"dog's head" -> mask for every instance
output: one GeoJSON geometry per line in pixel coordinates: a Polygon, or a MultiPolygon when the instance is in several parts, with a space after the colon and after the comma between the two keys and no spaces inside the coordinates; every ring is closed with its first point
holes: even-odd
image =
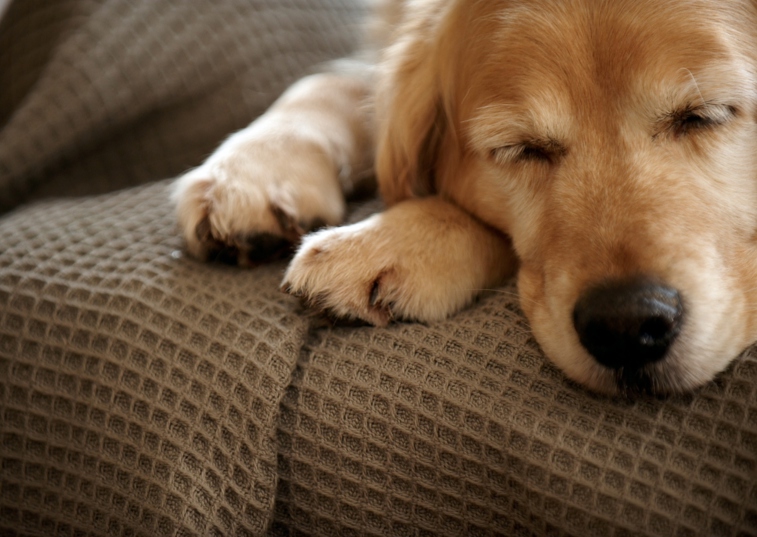
{"type": "Polygon", "coordinates": [[[510,235],[521,264],[518,277],[521,304],[543,349],[569,376],[599,391],[612,392],[639,389],[663,392],[686,390],[707,382],[757,337],[757,48],[757,6],[747,1],[648,0],[440,1],[413,1],[401,39],[387,51],[384,82],[379,92],[379,144],[377,166],[383,195],[390,201],[434,191],[448,197],[484,221],[510,235]]]}

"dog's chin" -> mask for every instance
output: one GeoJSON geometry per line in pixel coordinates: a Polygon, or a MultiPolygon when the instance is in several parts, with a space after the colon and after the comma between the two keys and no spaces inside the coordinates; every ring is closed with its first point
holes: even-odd
{"type": "Polygon", "coordinates": [[[647,395],[664,396],[688,392],[699,387],[708,381],[693,378],[677,364],[665,359],[656,363],[637,368],[628,367],[615,369],[606,367],[598,363],[592,363],[591,372],[588,379],[576,379],[581,383],[596,392],[608,395],[631,397],[635,397],[647,395]]]}
{"type": "Polygon", "coordinates": [[[645,364],[610,366],[602,364],[581,344],[571,314],[572,308],[563,304],[574,304],[572,298],[561,300],[566,295],[552,291],[553,301],[547,301],[537,278],[525,278],[522,270],[518,288],[523,298],[521,303],[536,339],[546,355],[568,378],[591,391],[605,395],[634,397],[642,395],[665,396],[691,392],[710,382],[734,360],[752,341],[744,325],[732,322],[732,313],[744,311],[744,306],[733,293],[709,291],[709,296],[696,288],[687,291],[686,296],[706,296],[696,302],[689,300],[688,315],[674,342],[662,358],[645,364]],[[728,304],[728,307],[714,308],[704,306],[713,303],[728,304]]]}
{"type": "Polygon", "coordinates": [[[556,323],[550,319],[547,323],[532,322],[531,326],[537,341],[547,356],[568,378],[591,391],[605,395],[635,397],[645,395],[664,396],[690,392],[711,381],[735,356],[734,349],[722,349],[718,352],[707,352],[700,346],[700,342],[687,337],[688,331],[684,331],[683,338],[672,347],[664,358],[644,365],[612,368],[600,363],[583,348],[569,323],[556,323]]]}
{"type": "Polygon", "coordinates": [[[695,351],[684,345],[673,347],[668,356],[656,362],[639,367],[630,367],[610,368],[599,363],[581,348],[568,353],[561,353],[557,356],[547,353],[554,363],[564,371],[569,378],[594,392],[606,395],[632,397],[645,396],[669,396],[693,391],[712,381],[732,360],[722,358],[731,355],[727,352],[710,354],[695,351]]]}

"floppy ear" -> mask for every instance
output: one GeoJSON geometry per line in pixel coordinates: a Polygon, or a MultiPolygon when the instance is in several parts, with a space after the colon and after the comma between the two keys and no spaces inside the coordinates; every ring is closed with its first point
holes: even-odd
{"type": "Polygon", "coordinates": [[[444,6],[447,2],[420,1],[409,7],[404,19],[410,23],[401,26],[396,35],[401,37],[387,49],[382,63],[376,99],[377,140],[376,171],[381,194],[389,205],[410,197],[429,195],[434,192],[434,169],[440,144],[447,126],[442,102],[439,63],[441,34],[440,30],[446,15],[444,6]]]}

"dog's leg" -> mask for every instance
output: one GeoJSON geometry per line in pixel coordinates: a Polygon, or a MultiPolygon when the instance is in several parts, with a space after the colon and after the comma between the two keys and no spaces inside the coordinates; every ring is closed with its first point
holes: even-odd
{"type": "Polygon", "coordinates": [[[282,288],[294,295],[302,297],[308,304],[342,318],[357,318],[379,326],[395,318],[429,321],[440,320],[469,304],[479,292],[499,285],[516,271],[517,263],[509,239],[483,224],[456,206],[437,197],[404,200],[385,211],[353,225],[322,230],[306,237],[286,272],[282,288]]]}
{"type": "Polygon", "coordinates": [[[370,67],[358,65],[332,73],[316,74],[303,79],[288,89],[268,111],[248,127],[228,138],[206,162],[177,180],[174,192],[179,221],[190,254],[203,260],[217,258],[236,264],[255,264],[285,251],[307,231],[324,224],[335,225],[341,223],[345,210],[344,194],[349,192],[361,178],[370,177],[373,160],[371,115],[366,104],[371,92],[370,67]]]}

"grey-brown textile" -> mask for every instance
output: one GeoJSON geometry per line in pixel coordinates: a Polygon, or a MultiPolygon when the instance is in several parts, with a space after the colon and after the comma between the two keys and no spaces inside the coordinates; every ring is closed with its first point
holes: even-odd
{"type": "Polygon", "coordinates": [[[359,0],[224,0],[220,1],[120,0],[15,0],[0,24],[0,208],[7,209],[30,196],[101,192],[174,175],[196,165],[216,147],[223,136],[244,126],[261,113],[285,87],[319,62],[346,55],[355,47],[364,6],[359,0]]]}
{"type": "Polygon", "coordinates": [[[661,535],[757,536],[757,354],[751,349],[714,382],[694,394],[663,399],[643,397],[630,401],[595,396],[568,381],[542,356],[517,305],[514,286],[486,294],[474,306],[447,321],[430,325],[403,323],[386,328],[326,326],[278,290],[283,263],[246,270],[197,263],[183,257],[164,181],[97,196],[93,193],[170,176],[196,163],[227,133],[260,112],[287,83],[319,61],[346,53],[354,44],[355,15],[363,8],[336,0],[177,2],[150,1],[17,0],[0,26],[0,184],[4,207],[16,206],[22,199],[48,197],[13,210],[0,219],[0,535],[450,535],[661,535]]]}

